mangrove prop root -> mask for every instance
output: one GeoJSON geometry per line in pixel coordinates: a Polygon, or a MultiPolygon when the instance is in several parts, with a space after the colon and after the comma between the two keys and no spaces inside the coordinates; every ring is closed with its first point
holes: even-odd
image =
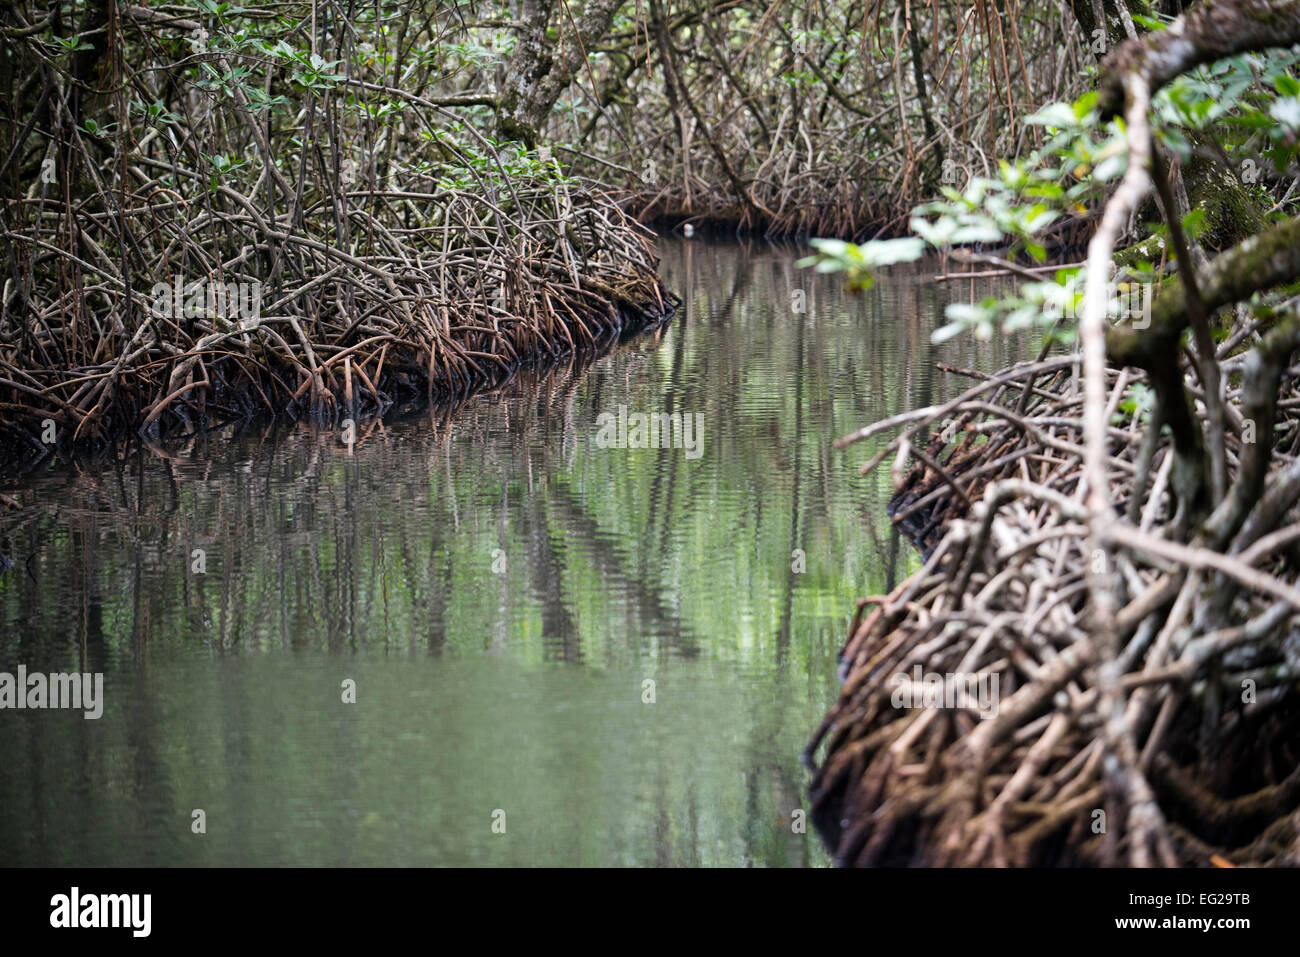
{"type": "MultiPolygon", "coordinates": [[[[186,121],[195,134],[177,140],[143,127],[126,106],[127,93],[154,103],[175,62],[152,70],[115,58],[106,86],[122,92],[96,102],[102,128],[114,121],[119,135],[98,135],[77,121],[78,87],[38,42],[20,32],[14,54],[33,69],[29,95],[40,101],[30,132],[7,151],[12,164],[0,201],[0,244],[6,263],[0,293],[0,455],[31,456],[55,443],[106,443],[137,430],[149,439],[261,414],[309,416],[331,423],[374,416],[397,404],[452,398],[501,381],[524,364],[596,349],[623,332],[668,318],[675,304],[658,277],[654,237],[600,188],[547,166],[542,172],[509,171],[500,149],[469,128],[461,134],[475,149],[445,135],[422,145],[415,134],[457,118],[438,102],[345,77],[344,94],[404,97],[402,176],[375,150],[358,169],[355,144],[380,134],[337,106],[342,93],[331,93],[307,119],[266,121],[250,111],[239,86],[235,105],[206,102],[186,121]],[[250,156],[250,172],[213,174],[209,155],[250,156]]],[[[148,8],[127,8],[127,26],[192,34],[199,24],[170,18],[161,28],[148,8]]],[[[200,54],[215,69],[233,66],[219,49],[200,54]]]]}
{"type": "MultiPolygon", "coordinates": [[[[1172,451],[1166,438],[1149,450],[1140,416],[1112,419],[1106,428],[1104,466],[1116,515],[1107,547],[1116,572],[1117,610],[1101,642],[1089,619],[1087,573],[1096,556],[1088,543],[1080,358],[1073,355],[1015,366],[992,377],[950,369],[979,381],[945,405],[906,413],[848,436],[839,445],[898,431],[868,464],[899,458],[889,512],[924,554],[924,566],[890,593],[863,601],[841,652],[842,692],[808,745],[813,818],[841,864],[1014,865],[1290,864],[1300,860],[1300,746],[1300,638],[1295,541],[1300,535],[1295,496],[1283,495],[1298,465],[1285,442],[1271,450],[1272,489],[1249,510],[1248,528],[1266,517],[1276,530],[1233,552],[1166,538],[1177,502],[1167,480],[1172,451]],[[1208,615],[1225,580],[1236,588],[1231,609],[1208,615]],[[1136,481],[1139,455],[1154,478],[1136,481]]],[[[1292,367],[1282,376],[1275,434],[1288,435],[1300,422],[1300,390],[1292,367]]],[[[1105,370],[1109,409],[1128,384],[1143,381],[1133,370],[1105,370]]],[[[1225,398],[1230,409],[1255,400],[1249,386],[1229,384],[1225,398]]],[[[1233,441],[1229,478],[1235,478],[1243,450],[1233,441]]]]}
{"type": "MultiPolygon", "coordinates": [[[[60,438],[105,439],[140,427],[155,434],[191,425],[190,408],[219,419],[222,407],[237,416],[286,412],[340,420],[345,414],[372,415],[403,399],[452,395],[496,382],[521,364],[591,348],[601,339],[671,315],[672,303],[656,276],[652,239],[611,205],[592,195],[581,199],[591,212],[567,230],[557,211],[541,209],[552,197],[518,188],[535,208],[524,211],[514,236],[490,227],[491,211],[473,196],[451,193],[415,197],[456,225],[373,231],[371,250],[352,254],[314,217],[294,230],[242,209],[245,197],[184,222],[179,203],[160,211],[147,200],[159,187],[141,170],[140,203],[119,211],[142,238],[130,245],[130,274],[150,281],[131,289],[116,258],[84,263],[66,250],[61,202],[44,200],[60,217],[4,234],[31,268],[0,324],[0,440],[12,445],[20,431],[37,432],[51,419],[60,438]],[[222,293],[230,288],[261,299],[257,316],[223,315],[222,293]],[[221,261],[228,234],[237,236],[241,255],[221,261]],[[156,282],[170,289],[159,309],[156,282]]],[[[410,195],[366,197],[370,210],[351,207],[348,214],[370,224],[410,195]]],[[[117,215],[81,223],[78,242],[93,249],[99,228],[111,229],[117,215]]]]}

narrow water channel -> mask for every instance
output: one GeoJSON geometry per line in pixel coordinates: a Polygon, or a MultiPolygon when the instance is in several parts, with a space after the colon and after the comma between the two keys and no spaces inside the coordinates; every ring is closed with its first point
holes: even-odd
{"type": "Polygon", "coordinates": [[[882,589],[916,562],[910,548],[890,542],[886,474],[857,476],[866,451],[832,452],[829,441],[861,425],[952,394],[958,383],[933,371],[936,360],[991,371],[1017,358],[1015,343],[929,345],[947,300],[971,294],[968,283],[935,284],[935,264],[899,271],[863,296],[846,295],[837,278],[796,269],[797,249],[700,242],[663,241],[663,276],[685,301],[671,325],[626,344],[587,368],[531,373],[456,410],[361,426],[352,445],[302,426],[218,433],[100,467],[55,467],[0,483],[23,507],[0,519],[0,549],[17,563],[0,577],[0,670],[104,672],[103,717],[86,721],[78,711],[5,712],[0,740],[0,864],[810,865],[829,862],[814,829],[799,827],[807,780],[797,755],[836,693],[835,658],[856,598],[882,589]],[[700,425],[695,448],[622,449],[597,440],[602,412],[614,418],[635,413],[684,414],[700,425]],[[193,833],[198,808],[207,833],[193,833]]]}

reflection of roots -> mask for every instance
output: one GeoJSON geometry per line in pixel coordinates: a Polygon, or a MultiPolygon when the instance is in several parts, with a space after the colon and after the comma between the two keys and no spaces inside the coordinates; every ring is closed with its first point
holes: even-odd
{"type": "MultiPolygon", "coordinates": [[[[828,742],[812,785],[814,819],[842,865],[1165,865],[1300,864],[1300,635],[1292,620],[1296,557],[1285,535],[1248,554],[1258,576],[1239,589],[1225,626],[1203,627],[1209,601],[1227,578],[1242,586],[1245,573],[1216,552],[1189,546],[1172,558],[1150,531],[1170,519],[1169,451],[1161,447],[1152,461],[1149,498],[1134,505],[1140,522],[1115,551],[1123,590],[1113,629],[1121,650],[1113,663],[1089,639],[1085,620],[1085,513],[1077,497],[1082,450],[1079,400],[1066,357],[1011,369],[943,407],[878,425],[870,433],[906,423],[908,429],[874,460],[900,450],[890,513],[925,553],[924,566],[889,594],[862,601],[842,653],[842,694],[810,742],[809,755],[828,742]],[[895,676],[919,666],[927,674],[997,675],[1001,699],[994,716],[982,721],[974,707],[894,707],[895,676]],[[903,475],[907,454],[920,460],[903,475]],[[922,431],[942,425],[928,442],[922,431]]],[[[1142,426],[1130,422],[1111,429],[1109,473],[1120,498],[1132,497],[1142,426]]],[[[1278,433],[1288,434],[1296,411],[1287,406],[1278,433]]],[[[1112,371],[1116,397],[1132,379],[1112,371]]]]}

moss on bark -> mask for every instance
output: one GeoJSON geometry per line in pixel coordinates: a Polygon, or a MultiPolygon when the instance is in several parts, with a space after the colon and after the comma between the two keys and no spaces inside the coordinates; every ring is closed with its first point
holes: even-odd
{"type": "Polygon", "coordinates": [[[1216,251],[1226,249],[1261,231],[1266,225],[1260,205],[1224,161],[1198,149],[1182,170],[1192,210],[1203,210],[1205,214],[1199,239],[1202,245],[1216,251]]]}

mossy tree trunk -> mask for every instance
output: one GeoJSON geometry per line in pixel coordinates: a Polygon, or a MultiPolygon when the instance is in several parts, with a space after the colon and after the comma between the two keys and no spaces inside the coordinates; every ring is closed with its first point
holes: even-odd
{"type": "MultiPolygon", "coordinates": [[[[1264,229],[1263,218],[1249,203],[1237,201],[1233,194],[1241,185],[1223,166],[1201,150],[1185,170],[1191,203],[1207,210],[1207,227],[1218,241],[1237,240],[1205,267],[1179,259],[1178,278],[1154,301],[1150,327],[1120,326],[1107,333],[1107,351],[1111,361],[1145,369],[1157,394],[1157,418],[1171,429],[1175,456],[1174,485],[1180,509],[1189,524],[1196,524],[1212,504],[1205,495],[1206,445],[1184,382],[1180,361],[1182,336],[1221,308],[1248,300],[1254,293],[1283,286],[1300,278],[1300,216],[1264,229]],[[1219,211],[1211,222],[1210,210],[1219,211]]],[[[1184,72],[1231,55],[1300,42],[1300,0],[1222,0],[1198,4],[1169,30],[1127,40],[1106,59],[1099,88],[1102,116],[1114,116],[1125,110],[1128,78],[1138,76],[1152,93],[1184,72]]],[[[1254,479],[1238,479],[1229,494],[1230,505],[1222,504],[1201,530],[1213,546],[1222,547],[1237,531],[1258,491],[1254,479]]],[[[1265,471],[1269,449],[1250,448],[1242,453],[1244,477],[1265,471]],[[1256,454],[1265,456],[1263,463],[1252,462],[1256,454]]],[[[1217,362],[1207,332],[1197,348],[1202,363],[1217,362]]],[[[1223,422],[1211,422],[1212,448],[1222,449],[1223,422]]],[[[1167,224],[1177,239],[1178,220],[1165,210],[1167,224]]],[[[1274,410],[1270,403],[1265,413],[1271,419],[1274,410]]]]}
{"type": "Polygon", "coordinates": [[[538,144],[543,127],[560,97],[585,67],[587,55],[605,36],[623,0],[587,0],[580,12],[577,0],[566,3],[552,3],[524,0],[520,6],[516,42],[497,101],[497,132],[500,137],[521,142],[531,148],[538,144]]]}
{"type": "MultiPolygon", "coordinates": [[[[1182,168],[1181,173],[1191,210],[1203,211],[1202,242],[1213,250],[1226,249],[1260,230],[1264,226],[1260,203],[1242,183],[1219,144],[1210,135],[1193,136],[1193,156],[1182,168]]],[[[1071,11],[1084,34],[1085,47],[1100,41],[1107,52],[1128,41],[1128,24],[1145,40],[1147,32],[1140,22],[1133,19],[1134,12],[1149,16],[1151,9],[1142,0],[1106,0],[1070,0],[1071,11]],[[1099,9],[1103,15],[1100,24],[1097,15],[1099,9]]],[[[1194,7],[1190,0],[1164,0],[1158,5],[1161,13],[1174,16],[1194,7]]],[[[1103,96],[1113,96],[1119,71],[1103,71],[1101,84],[1103,96]]],[[[1159,258],[1147,255],[1154,243],[1121,253],[1120,264],[1140,258],[1159,258]]],[[[1267,4],[1254,3],[1261,12],[1248,14],[1253,20],[1268,19],[1267,4]]],[[[1216,19],[1204,17],[1204,10],[1197,10],[1198,16],[1192,19],[1217,23],[1216,19]]],[[[1211,38],[1197,42],[1211,48],[1216,41],[1211,38]]],[[[1199,8],[1214,7],[1214,3],[1201,3],[1199,8]]]]}

